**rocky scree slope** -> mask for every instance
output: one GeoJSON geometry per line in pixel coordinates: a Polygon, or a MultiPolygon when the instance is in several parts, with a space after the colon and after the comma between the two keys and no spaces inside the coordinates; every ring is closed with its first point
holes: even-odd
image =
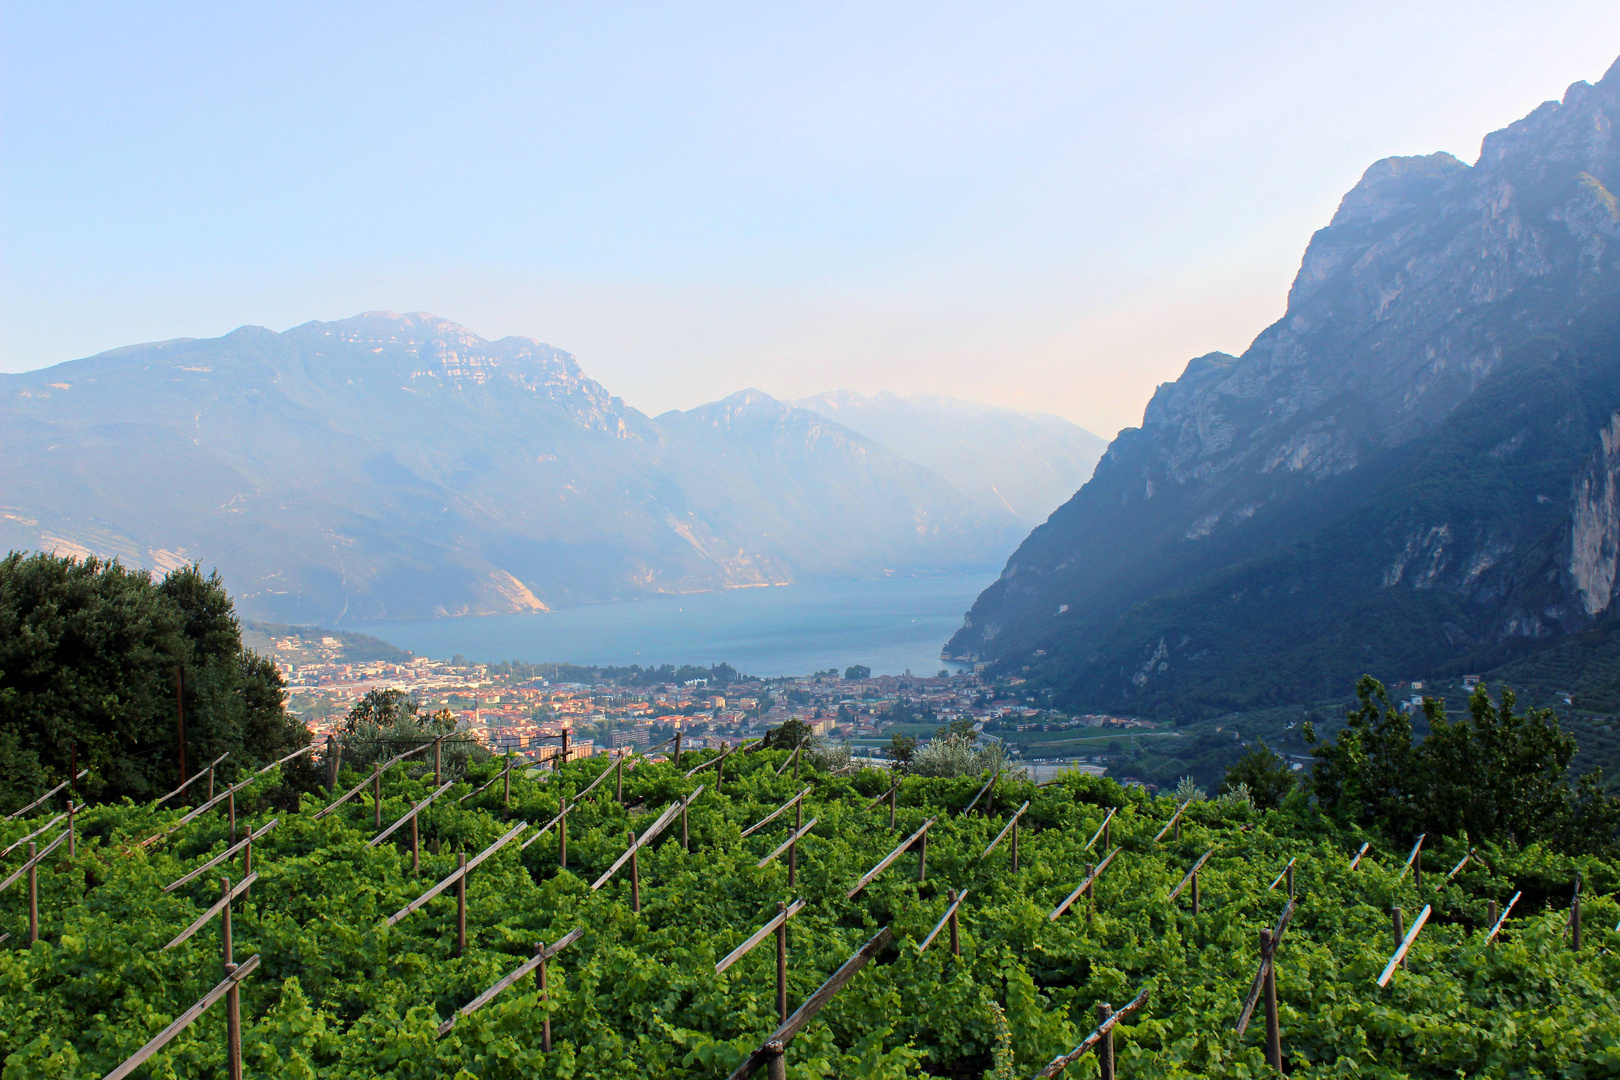
{"type": "Polygon", "coordinates": [[[1192,360],[1181,378],[1157,389],[1139,429],[1126,429],[1109,448],[1091,481],[1024,542],[948,644],[945,655],[1035,675],[1067,703],[1182,718],[1340,694],[1364,670],[1395,680],[1478,668],[1534,650],[1600,618],[1613,606],[1620,553],[1620,265],[1620,150],[1612,130],[1620,115],[1620,62],[1596,86],[1582,83],[1486,140],[1473,167],[1445,154],[1376,162],[1311,241],[1281,317],[1239,357],[1216,353],[1192,360]]]}

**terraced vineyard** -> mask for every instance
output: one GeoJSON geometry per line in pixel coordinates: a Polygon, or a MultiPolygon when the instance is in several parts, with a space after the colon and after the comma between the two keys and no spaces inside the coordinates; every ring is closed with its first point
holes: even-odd
{"type": "MultiPolygon", "coordinates": [[[[1620,949],[1615,862],[1485,847],[1448,878],[1467,850],[1463,840],[1428,838],[1421,886],[1398,852],[1323,820],[1301,800],[1269,813],[1217,800],[1191,802],[1173,828],[1174,802],[1077,774],[1043,787],[1005,775],[975,802],[984,778],[902,780],[889,809],[887,773],[787,769],[783,752],[730,753],[722,771],[640,758],[575,801],[603,772],[601,758],[514,774],[461,801],[491,774],[453,784],[419,812],[420,868],[414,870],[409,823],[373,847],[373,837],[435,791],[430,767],[402,763],[383,773],[380,814],[361,773],[340,778],[361,792],[324,817],[326,801],[306,794],[299,810],[256,805],[250,784],[236,798],[237,839],[276,821],[251,844],[253,885],[233,906],[234,957],[259,964],[239,985],[244,1074],[259,1077],[730,1077],[781,1022],[772,938],[716,974],[717,964],[776,915],[779,902],[804,904],[786,920],[787,1008],[793,1010],[874,937],[882,947],[785,1046],[789,1077],[1031,1077],[1096,1027],[1096,1004],[1147,999],[1112,1032],[1120,1077],[1266,1076],[1263,1020],[1234,1032],[1260,960],[1258,936],[1290,904],[1282,869],[1292,860],[1296,908],[1275,957],[1282,1055],[1292,1076],[1620,1075],[1620,949]],[[516,828],[518,832],[465,876],[466,949],[458,954],[456,886],[390,922],[424,892],[516,828]],[[1394,949],[1390,907],[1433,911],[1387,988],[1375,985],[1394,949]],[[550,947],[544,996],[528,972],[472,1012],[457,1012],[534,957],[539,942],[550,947]],[[928,821],[925,849],[901,854],[852,897],[857,882],[928,821]],[[946,911],[950,890],[967,890],[957,909],[959,957],[946,929],[919,951],[946,911]],[[1582,950],[1570,948],[1570,892],[1582,874],[1582,950]],[[636,836],[662,820],[664,829],[593,891],[636,836]],[[1496,941],[1486,943],[1488,903],[1503,906],[1521,894],[1496,941]],[[1116,847],[1089,895],[1051,914],[1116,847]],[[1200,856],[1212,850],[1193,889],[1168,898],[1200,856]],[[791,835],[800,816],[809,827],[794,849],[758,865],[791,835]],[[982,854],[1027,800],[1015,834],[982,854]],[[806,788],[802,803],[743,833],[806,788]],[[560,863],[562,799],[567,798],[566,869],[560,863]]],[[[0,891],[0,1046],[6,1078],[106,1076],[221,982],[220,919],[169,950],[164,947],[221,896],[220,874],[242,878],[241,852],[168,892],[164,889],[231,846],[225,803],[144,847],[185,814],[124,803],[80,811],[72,847],[60,845],[38,865],[39,942],[27,947],[26,881],[0,891]]],[[[215,1005],[158,1051],[136,1075],[191,1078],[226,1075],[226,1007],[215,1005]]],[[[47,823],[39,812],[0,824],[0,848],[47,823]]],[[[1086,1053],[1060,1075],[1096,1076],[1097,1055],[1086,1053]]],[[[0,859],[0,878],[22,867],[25,844],[0,859]]],[[[66,822],[34,838],[42,847],[66,822]]]]}

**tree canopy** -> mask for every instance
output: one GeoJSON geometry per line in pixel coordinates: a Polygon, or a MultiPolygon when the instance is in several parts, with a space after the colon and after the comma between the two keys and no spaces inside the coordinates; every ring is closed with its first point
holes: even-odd
{"type": "MultiPolygon", "coordinates": [[[[1448,720],[1442,703],[1424,698],[1423,709],[1430,733],[1415,743],[1412,718],[1391,706],[1384,686],[1365,676],[1356,687],[1359,703],[1333,741],[1316,746],[1311,789],[1325,809],[1355,823],[1384,829],[1393,837],[1464,832],[1474,840],[1511,841],[1523,846],[1540,840],[1569,852],[1596,850],[1611,843],[1620,824],[1620,800],[1601,793],[1601,775],[1595,770],[1572,783],[1567,771],[1576,751],[1575,739],[1561,729],[1551,709],[1515,713],[1516,695],[1504,689],[1495,703],[1482,683],[1472,692],[1466,718],[1448,720]]],[[[1307,739],[1316,742],[1315,732],[1307,729],[1307,739]]]]}
{"type": "Polygon", "coordinates": [[[285,710],[284,681],[270,661],[244,648],[232,603],[217,574],[204,575],[197,565],[174,570],[160,580],[112,561],[12,552],[0,561],[0,811],[23,805],[69,777],[72,762],[91,770],[79,787],[100,800],[155,797],[180,784],[177,696],[182,672],[188,766],[192,773],[227,750],[236,769],[263,764],[308,743],[308,730],[285,710]]]}

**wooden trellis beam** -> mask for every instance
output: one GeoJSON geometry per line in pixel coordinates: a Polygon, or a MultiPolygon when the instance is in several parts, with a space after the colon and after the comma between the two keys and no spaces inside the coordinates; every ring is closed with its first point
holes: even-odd
{"type": "Polygon", "coordinates": [[[1115,846],[1068,897],[1057,906],[1049,916],[1049,921],[1054,921],[1065,912],[1080,895],[1099,878],[1103,872],[1111,862],[1121,851],[1121,847],[1115,846]]]}
{"type": "Polygon", "coordinates": [[[896,860],[917,841],[924,836],[936,819],[930,817],[921,827],[906,840],[902,841],[898,846],[864,876],[857,883],[847,894],[847,899],[852,899],[862,891],[867,885],[896,860]]]}

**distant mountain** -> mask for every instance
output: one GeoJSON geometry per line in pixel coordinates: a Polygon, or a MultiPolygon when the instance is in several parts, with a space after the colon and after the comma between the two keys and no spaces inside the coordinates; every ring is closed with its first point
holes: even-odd
{"type": "Polygon", "coordinates": [[[1051,414],[1019,412],[943,396],[921,395],[902,397],[886,390],[870,397],[840,389],[791,402],[796,406],[820,414],[913,461],[928,467],[987,510],[1008,512],[1026,526],[1041,522],[1089,478],[1108,443],[1069,421],[1051,414]]]}
{"type": "Polygon", "coordinates": [[[1088,484],[1022,544],[946,648],[948,655],[1030,673],[1068,703],[1184,718],[1342,694],[1363,671],[1396,680],[1486,669],[1586,628],[1614,608],[1620,573],[1620,162],[1620,62],[1595,86],[1582,83],[1486,140],[1473,167],[1446,154],[1382,160],[1369,169],[1308,247],[1282,316],[1239,357],[1215,353],[1192,360],[1181,378],[1157,389],[1140,427],[1119,434],[1088,484]]]}
{"type": "Polygon", "coordinates": [[[524,337],[488,342],[458,325],[429,315],[371,313],[340,322],[306,324],[283,333],[247,326],[223,337],[135,346],[0,380],[0,545],[118,556],[132,565],[166,567],[193,560],[221,568],[245,615],[291,623],[509,611],[814,578],[952,572],[995,565],[1018,538],[1014,517],[980,507],[932,472],[816,414],[749,392],[700,409],[649,419],[588,378],[571,355],[524,337]]]}

